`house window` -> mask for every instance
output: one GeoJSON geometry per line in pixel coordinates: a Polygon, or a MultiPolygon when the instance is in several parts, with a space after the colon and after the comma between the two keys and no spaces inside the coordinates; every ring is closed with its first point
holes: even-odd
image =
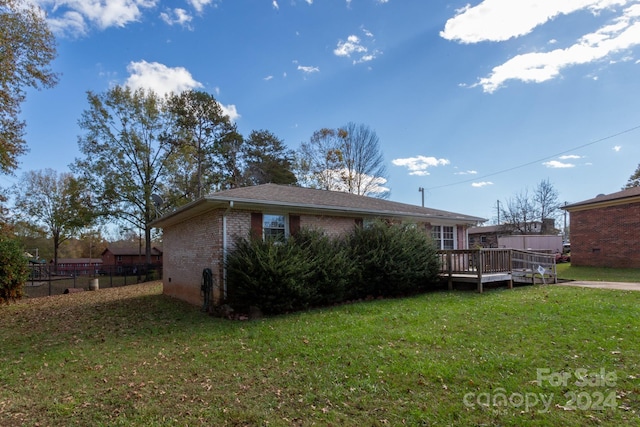
{"type": "Polygon", "coordinates": [[[451,226],[432,226],[432,237],[436,243],[440,250],[451,250],[455,249],[455,227],[451,226]]]}
{"type": "Polygon", "coordinates": [[[263,236],[265,240],[284,240],[286,237],[286,215],[263,214],[263,236]]]}

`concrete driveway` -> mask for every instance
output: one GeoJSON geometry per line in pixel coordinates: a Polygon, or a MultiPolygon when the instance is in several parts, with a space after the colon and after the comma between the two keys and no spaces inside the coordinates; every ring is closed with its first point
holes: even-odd
{"type": "Polygon", "coordinates": [[[569,282],[558,283],[558,285],[567,286],[572,286],[592,288],[612,289],[623,290],[627,290],[640,291],[640,283],[618,282],[610,282],[588,281],[573,281],[569,282]]]}

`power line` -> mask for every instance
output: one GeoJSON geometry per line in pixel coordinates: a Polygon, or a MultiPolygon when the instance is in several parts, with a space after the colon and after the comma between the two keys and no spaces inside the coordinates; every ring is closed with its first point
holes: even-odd
{"type": "Polygon", "coordinates": [[[433,187],[428,187],[429,190],[438,189],[453,186],[470,182],[508,172],[553,158],[557,157],[570,152],[587,147],[606,140],[611,139],[630,132],[640,129],[640,125],[636,126],[611,135],[586,143],[552,155],[539,159],[516,166],[481,176],[482,177],[476,177],[465,180],[433,187]]]}

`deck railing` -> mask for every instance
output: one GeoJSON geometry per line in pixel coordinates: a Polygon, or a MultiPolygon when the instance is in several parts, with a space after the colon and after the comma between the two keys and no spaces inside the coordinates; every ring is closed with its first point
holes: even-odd
{"type": "Polygon", "coordinates": [[[535,283],[537,274],[543,280],[547,277],[555,283],[556,279],[555,255],[511,249],[464,249],[462,250],[441,250],[437,251],[440,263],[440,274],[448,279],[450,289],[453,281],[462,279],[477,281],[479,291],[482,291],[482,283],[486,280],[507,278],[510,288],[515,277],[520,281],[526,280],[535,283]]]}
{"type": "Polygon", "coordinates": [[[440,261],[440,272],[444,274],[485,274],[511,272],[511,249],[466,249],[464,250],[443,250],[437,251],[440,261]]]}

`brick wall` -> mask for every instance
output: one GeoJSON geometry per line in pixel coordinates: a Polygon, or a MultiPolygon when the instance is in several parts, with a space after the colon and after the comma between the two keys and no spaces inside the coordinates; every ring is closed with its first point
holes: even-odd
{"type": "Polygon", "coordinates": [[[353,230],[356,224],[355,218],[334,217],[317,215],[314,216],[310,215],[301,215],[301,219],[300,222],[301,228],[312,228],[324,230],[327,235],[334,237],[344,234],[353,230]]]}
{"type": "MultiPolygon", "coordinates": [[[[164,293],[195,305],[203,305],[204,301],[201,292],[202,273],[205,268],[209,268],[213,271],[214,285],[213,300],[217,303],[223,299],[224,283],[224,228],[226,222],[227,250],[231,252],[237,239],[248,237],[251,229],[251,211],[219,209],[191,218],[187,221],[163,228],[163,250],[164,254],[163,283],[164,293]]],[[[327,216],[323,215],[300,215],[300,227],[321,229],[331,236],[336,236],[351,231],[356,224],[356,218],[327,216]]],[[[464,227],[458,226],[458,233],[457,237],[459,248],[465,247],[466,232],[464,227]]],[[[430,234],[430,227],[424,226],[425,231],[430,234]]]]}
{"type": "Polygon", "coordinates": [[[220,212],[211,212],[163,229],[164,270],[163,275],[163,289],[165,294],[181,299],[195,305],[203,305],[203,300],[200,289],[202,278],[202,273],[205,268],[211,268],[214,273],[214,279],[220,283],[219,271],[221,271],[221,260],[220,255],[222,247],[222,216],[220,212]]]}
{"type": "Polygon", "coordinates": [[[635,203],[571,212],[570,220],[571,240],[571,260],[573,266],[590,266],[620,268],[640,268],[640,203],[635,203]]]}

